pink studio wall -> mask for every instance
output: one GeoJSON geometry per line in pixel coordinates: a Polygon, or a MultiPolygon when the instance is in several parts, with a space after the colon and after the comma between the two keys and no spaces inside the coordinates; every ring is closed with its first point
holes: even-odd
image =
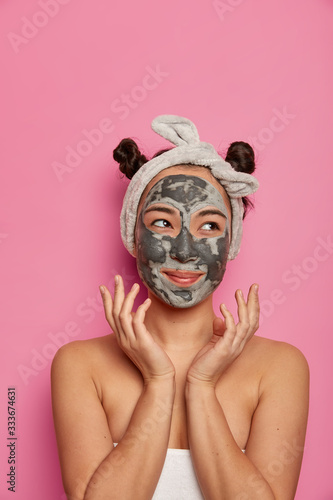
{"type": "Polygon", "coordinates": [[[0,204],[1,328],[0,499],[15,498],[5,484],[8,465],[6,396],[8,387],[15,386],[17,399],[16,500],[64,500],[51,413],[49,376],[51,360],[58,345],[73,340],[105,335],[109,330],[100,307],[98,284],[111,284],[115,273],[123,274],[127,288],[137,279],[134,261],[121,246],[118,219],[126,181],[122,180],[112,159],[112,150],[122,137],[136,137],[148,155],[166,144],[150,130],[150,120],[161,113],[185,115],[197,124],[201,138],[224,150],[232,140],[247,140],[256,148],[260,189],[254,198],[256,208],[245,221],[243,245],[239,257],[230,263],[223,283],[216,295],[216,308],[223,299],[235,312],[233,293],[239,286],[245,290],[255,281],[259,282],[262,311],[260,335],[294,344],[305,353],[311,368],[311,405],[304,461],[296,500],[333,500],[331,469],[332,430],[332,350],[331,317],[333,250],[332,217],[329,206],[332,130],[332,64],[333,2],[326,0],[298,0],[287,2],[258,0],[182,1],[101,2],[69,0],[19,0],[1,3],[2,125],[0,204]]]}

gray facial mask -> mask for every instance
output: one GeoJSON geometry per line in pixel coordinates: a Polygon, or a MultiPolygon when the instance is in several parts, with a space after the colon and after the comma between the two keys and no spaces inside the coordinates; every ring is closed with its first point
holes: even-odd
{"type": "MultiPolygon", "coordinates": [[[[137,266],[141,279],[152,292],[168,304],[178,308],[187,308],[198,304],[212,293],[218,286],[222,280],[225,271],[229,248],[230,223],[226,206],[220,193],[211,183],[197,176],[179,175],[170,175],[157,182],[148,193],[137,222],[136,231],[136,246],[137,266]],[[181,229],[177,236],[173,237],[152,231],[145,226],[144,221],[145,212],[149,206],[159,203],[167,204],[179,211],[181,222],[181,229]],[[191,215],[209,206],[216,207],[225,217],[225,225],[223,233],[216,237],[198,238],[192,235],[190,231],[191,215]],[[179,285],[170,281],[163,273],[163,269],[172,269],[178,271],[199,272],[204,273],[200,280],[189,286],[179,285]]],[[[165,219],[165,215],[160,218],[165,219]]]]}

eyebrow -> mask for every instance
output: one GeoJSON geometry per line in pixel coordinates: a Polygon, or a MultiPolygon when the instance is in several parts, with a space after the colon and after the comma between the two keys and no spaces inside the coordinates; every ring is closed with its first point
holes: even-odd
{"type": "Polygon", "coordinates": [[[195,215],[198,216],[214,215],[218,215],[224,217],[222,218],[226,218],[225,214],[223,214],[220,210],[214,209],[204,209],[200,211],[195,215]]]}
{"type": "Polygon", "coordinates": [[[154,211],[166,213],[171,214],[171,215],[176,213],[176,210],[172,208],[153,205],[153,206],[148,207],[145,211],[145,213],[153,212],[154,211]]]}

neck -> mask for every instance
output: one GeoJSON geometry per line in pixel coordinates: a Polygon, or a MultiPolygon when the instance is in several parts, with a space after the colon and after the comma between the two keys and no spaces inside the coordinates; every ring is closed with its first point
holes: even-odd
{"type": "Polygon", "coordinates": [[[212,304],[212,296],[208,297],[203,301],[195,306],[188,308],[176,308],[168,305],[149,292],[149,297],[153,301],[146,315],[145,322],[147,328],[158,343],[168,352],[182,353],[183,352],[196,352],[206,344],[210,340],[213,330],[213,321],[215,317],[212,304]]]}

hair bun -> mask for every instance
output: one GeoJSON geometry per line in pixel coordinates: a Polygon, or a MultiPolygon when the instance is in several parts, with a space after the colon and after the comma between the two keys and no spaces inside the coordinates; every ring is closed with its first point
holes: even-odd
{"type": "MultiPolygon", "coordinates": [[[[255,157],[253,148],[247,143],[242,141],[238,141],[230,144],[227,153],[225,160],[231,165],[234,170],[245,173],[252,174],[255,169],[255,157]]],[[[243,219],[252,207],[253,209],[253,202],[247,197],[243,197],[242,200],[244,208],[244,212],[243,219]]]]}
{"type": "Polygon", "coordinates": [[[146,157],[141,153],[137,145],[133,140],[129,138],[124,138],[113,151],[113,157],[115,161],[119,163],[119,168],[121,172],[125,174],[127,178],[131,179],[144,163],[148,161],[146,157]]]}
{"type": "Polygon", "coordinates": [[[255,171],[255,157],[253,149],[248,143],[241,141],[231,143],[228,149],[227,154],[225,159],[236,171],[251,174],[255,171]]]}

